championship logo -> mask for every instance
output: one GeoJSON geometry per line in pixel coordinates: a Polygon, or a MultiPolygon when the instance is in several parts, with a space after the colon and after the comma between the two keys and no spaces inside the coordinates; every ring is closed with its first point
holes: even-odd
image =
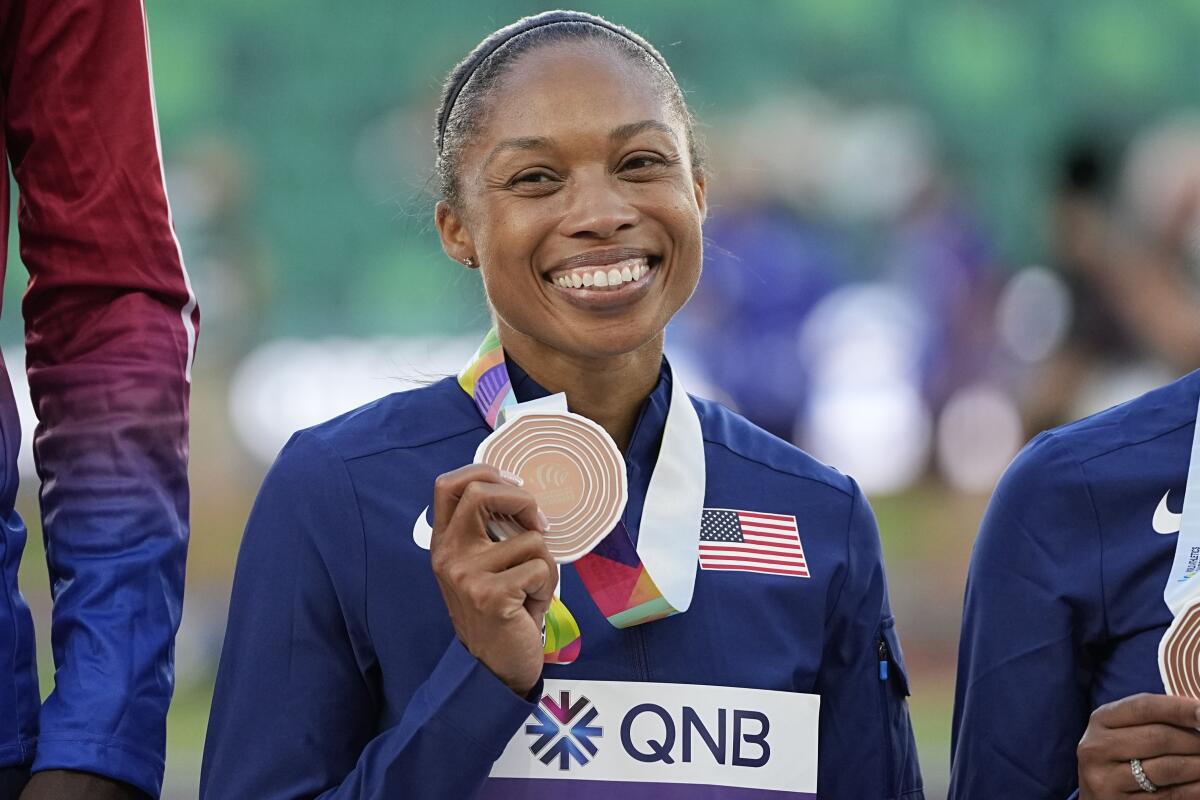
{"type": "Polygon", "coordinates": [[[603,736],[603,728],[592,724],[598,716],[598,712],[587,697],[582,695],[572,703],[570,691],[560,691],[556,702],[549,694],[544,695],[532,714],[535,721],[526,725],[525,732],[535,738],[529,747],[531,753],[543,763],[549,765],[557,758],[559,771],[570,770],[572,761],[581,766],[585,765],[599,750],[593,740],[603,736]]]}

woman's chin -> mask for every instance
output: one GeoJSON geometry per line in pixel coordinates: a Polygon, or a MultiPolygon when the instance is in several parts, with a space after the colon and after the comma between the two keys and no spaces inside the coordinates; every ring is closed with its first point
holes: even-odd
{"type": "Polygon", "coordinates": [[[570,328],[561,339],[565,345],[563,349],[581,357],[602,359],[620,357],[637,351],[658,338],[664,327],[640,315],[628,315],[614,320],[590,320],[570,328]]]}
{"type": "Polygon", "coordinates": [[[526,324],[513,320],[517,324],[509,326],[519,337],[518,341],[506,340],[504,346],[516,355],[526,347],[517,343],[522,338],[537,349],[546,349],[578,359],[591,360],[616,358],[634,353],[659,338],[664,326],[656,315],[640,312],[603,316],[573,313],[556,314],[553,322],[525,320],[526,324]]]}

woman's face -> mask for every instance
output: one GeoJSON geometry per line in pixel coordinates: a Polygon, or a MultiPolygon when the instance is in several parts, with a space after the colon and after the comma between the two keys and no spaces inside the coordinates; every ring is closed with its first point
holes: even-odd
{"type": "Polygon", "coordinates": [[[553,44],[522,55],[493,92],[479,132],[464,151],[460,164],[461,208],[439,207],[438,224],[447,252],[458,260],[471,256],[480,265],[487,294],[502,324],[559,352],[587,358],[625,355],[654,340],[695,289],[701,268],[705,181],[693,175],[684,124],[672,109],[649,68],[594,42],[553,44]]]}

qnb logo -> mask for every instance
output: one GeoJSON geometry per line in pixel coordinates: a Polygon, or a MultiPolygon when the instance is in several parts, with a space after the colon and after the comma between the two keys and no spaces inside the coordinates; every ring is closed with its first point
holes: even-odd
{"type": "Polygon", "coordinates": [[[548,695],[544,696],[532,714],[536,721],[526,725],[526,734],[535,737],[529,750],[545,764],[549,765],[557,758],[559,771],[569,770],[573,761],[580,766],[585,765],[599,751],[593,740],[603,736],[603,728],[592,724],[599,713],[586,696],[581,696],[572,704],[570,691],[561,691],[557,702],[548,695]]]}
{"type": "Polygon", "coordinates": [[[758,711],[718,708],[715,719],[704,720],[696,709],[684,705],[677,716],[662,706],[652,703],[644,703],[631,708],[623,719],[620,732],[622,745],[628,755],[640,762],[671,764],[711,759],[715,764],[739,767],[759,768],[768,764],[772,753],[768,738],[771,723],[766,715],[758,711]]]}

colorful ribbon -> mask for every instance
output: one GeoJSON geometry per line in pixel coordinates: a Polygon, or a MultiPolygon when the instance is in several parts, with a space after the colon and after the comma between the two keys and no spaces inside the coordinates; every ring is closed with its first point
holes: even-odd
{"type": "MultiPolygon", "coordinates": [[[[613,626],[622,629],[667,617],[687,609],[673,606],[649,574],[626,527],[620,521],[592,552],[575,561],[574,566],[589,594],[599,609],[613,626]]],[[[497,332],[492,328],[475,354],[458,375],[459,384],[474,401],[479,411],[491,428],[496,429],[503,410],[517,405],[497,332]]],[[[555,597],[546,615],[544,657],[545,663],[568,664],[577,659],[581,646],[579,627],[571,613],[559,598],[555,597]]],[[[690,589],[686,599],[690,602],[690,589]]]]}

